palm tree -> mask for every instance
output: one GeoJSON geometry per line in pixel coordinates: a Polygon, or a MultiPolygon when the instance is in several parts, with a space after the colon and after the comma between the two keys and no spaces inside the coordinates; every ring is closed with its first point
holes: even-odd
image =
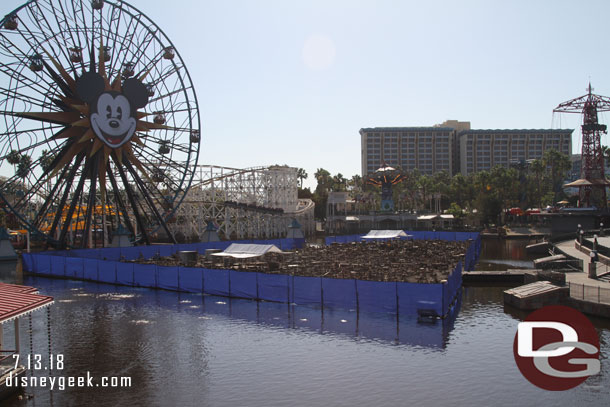
{"type": "Polygon", "coordinates": [[[352,189],[357,189],[355,190],[361,189],[362,183],[362,178],[361,176],[356,174],[357,175],[353,175],[351,179],[348,182],[348,183],[352,189]]]}
{"type": "Polygon", "coordinates": [[[305,169],[301,168],[298,168],[297,173],[297,178],[298,178],[300,182],[300,186],[298,187],[302,188],[303,186],[303,180],[308,178],[308,175],[305,169]]]}
{"type": "MultiPolygon", "coordinates": [[[[562,182],[565,178],[566,173],[572,168],[572,164],[568,156],[554,149],[550,149],[545,152],[542,158],[542,160],[546,168],[550,169],[550,174],[554,195],[554,203],[558,200],[562,190],[562,182]]],[[[606,151],[604,157],[610,152],[606,151]]]]}
{"type": "Polygon", "coordinates": [[[346,189],[346,185],[347,179],[343,177],[342,173],[338,173],[338,174],[332,177],[333,190],[336,191],[345,191],[346,189]]]}
{"type": "Polygon", "coordinates": [[[541,181],[546,168],[544,163],[542,159],[536,159],[531,164],[530,168],[534,175],[537,183],[536,193],[537,195],[537,200],[538,208],[542,208],[542,198],[543,194],[541,181]]]}
{"type": "Polygon", "coordinates": [[[318,168],[316,172],[314,174],[315,179],[317,180],[317,184],[316,191],[321,192],[326,192],[328,191],[331,178],[330,173],[326,170],[322,168],[318,168]]]}

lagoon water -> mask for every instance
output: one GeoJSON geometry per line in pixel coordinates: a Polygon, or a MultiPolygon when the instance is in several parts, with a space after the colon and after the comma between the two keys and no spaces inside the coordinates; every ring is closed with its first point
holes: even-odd
{"type": "MultiPolygon", "coordinates": [[[[449,320],[428,325],[393,315],[358,313],[354,310],[335,310],[267,303],[65,280],[26,277],[22,283],[38,287],[42,294],[54,295],[56,302],[51,308],[52,354],[63,354],[65,366],[62,371],[29,371],[36,376],[84,376],[89,372],[96,380],[103,376],[130,376],[132,383],[130,388],[70,388],[52,391],[40,387],[26,389],[24,400],[12,399],[4,403],[8,406],[170,406],[473,406],[553,405],[558,406],[597,406],[610,404],[610,323],[594,320],[600,336],[602,370],[579,387],[563,392],[550,392],[539,389],[522,377],[514,362],[512,346],[517,324],[523,316],[503,309],[502,287],[464,287],[458,313],[449,320]]],[[[33,353],[47,356],[46,311],[34,313],[33,353]]],[[[22,322],[22,355],[30,353],[26,318],[22,322]]],[[[11,324],[5,324],[5,338],[11,338],[11,324]]]]}

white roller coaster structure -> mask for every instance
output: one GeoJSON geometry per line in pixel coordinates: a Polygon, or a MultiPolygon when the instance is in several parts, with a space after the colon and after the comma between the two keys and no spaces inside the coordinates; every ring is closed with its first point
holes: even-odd
{"type": "Polygon", "coordinates": [[[186,239],[197,239],[203,235],[208,221],[213,221],[219,229],[219,234],[226,239],[267,238],[284,237],[293,218],[301,224],[303,232],[307,235],[314,234],[314,203],[308,199],[297,199],[297,169],[285,166],[274,166],[240,169],[208,165],[198,165],[190,188],[175,217],[175,221],[169,225],[173,233],[181,233],[186,239]]]}

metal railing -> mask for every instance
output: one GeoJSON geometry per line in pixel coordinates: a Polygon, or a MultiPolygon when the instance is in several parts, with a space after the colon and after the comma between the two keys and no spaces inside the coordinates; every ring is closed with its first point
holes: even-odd
{"type": "Polygon", "coordinates": [[[595,286],[570,282],[568,284],[570,292],[570,296],[575,299],[598,303],[610,304],[610,288],[606,288],[599,286],[595,286]]]}

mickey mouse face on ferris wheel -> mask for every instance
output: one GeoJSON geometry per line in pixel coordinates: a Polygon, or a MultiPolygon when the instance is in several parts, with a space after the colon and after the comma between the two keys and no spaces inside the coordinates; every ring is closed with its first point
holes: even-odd
{"type": "Polygon", "coordinates": [[[140,81],[133,78],[125,80],[122,86],[122,92],[112,91],[107,92],[104,79],[96,73],[89,72],[82,75],[77,82],[77,93],[80,98],[89,104],[91,128],[97,137],[108,146],[112,148],[117,148],[128,142],[136,131],[137,119],[136,115],[137,109],[145,106],[148,102],[148,92],[146,86],[140,81]]]}

